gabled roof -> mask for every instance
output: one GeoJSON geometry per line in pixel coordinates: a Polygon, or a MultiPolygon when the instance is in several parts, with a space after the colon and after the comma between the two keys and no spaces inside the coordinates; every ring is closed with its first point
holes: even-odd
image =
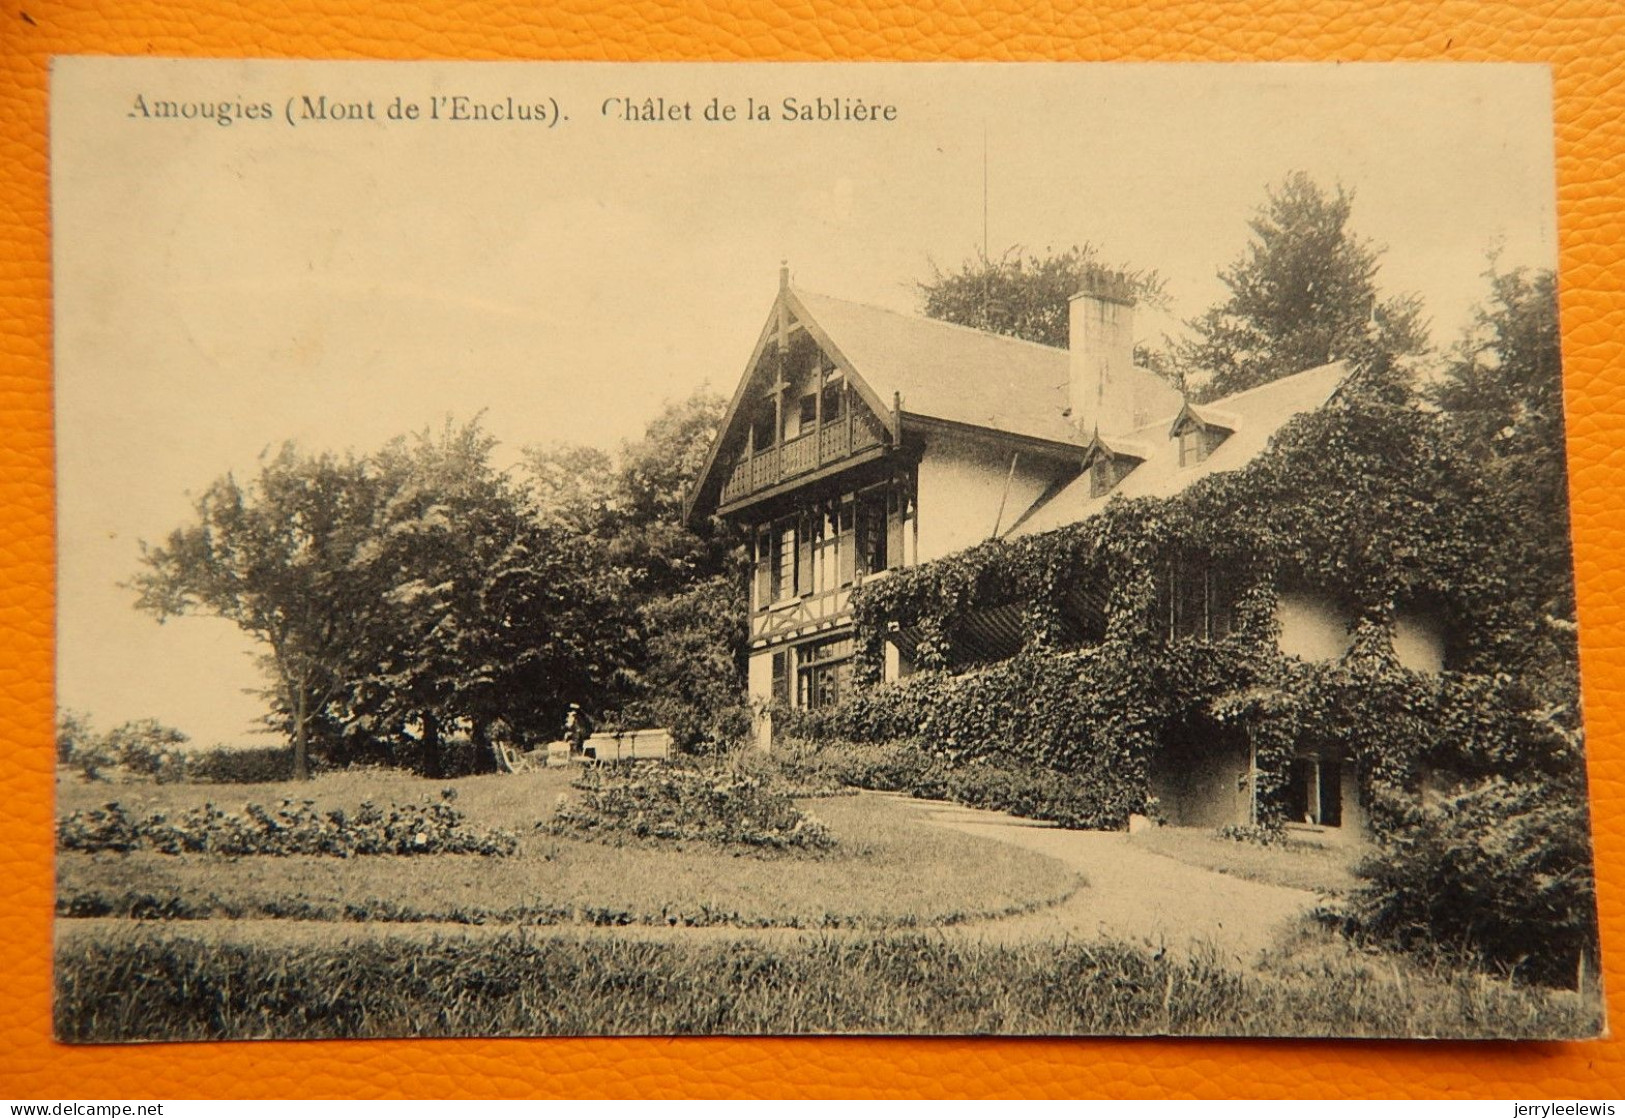
{"type": "Polygon", "coordinates": [[[1113,434],[1104,434],[1097,432],[1085,448],[1084,460],[1086,464],[1097,455],[1103,453],[1115,458],[1127,458],[1144,462],[1152,453],[1151,444],[1143,443],[1124,436],[1113,434]]]}
{"type": "Polygon", "coordinates": [[[899,395],[906,413],[1060,443],[1083,445],[1078,431],[1068,418],[1070,357],[1068,351],[931,319],[920,318],[793,288],[788,292],[793,310],[797,303],[828,338],[880,399],[889,402],[899,395]]]}
{"type": "Polygon", "coordinates": [[[1192,426],[1210,430],[1220,430],[1233,433],[1237,429],[1241,419],[1232,413],[1210,405],[1198,406],[1186,401],[1174,419],[1169,429],[1169,437],[1175,436],[1192,426]]]}
{"type": "Polygon", "coordinates": [[[846,373],[866,405],[885,421],[900,402],[900,420],[912,417],[970,427],[1001,437],[1036,440],[1063,452],[1082,448],[1084,439],[1068,417],[1070,357],[1066,350],[822,295],[785,285],[776,298],[684,510],[692,518],[706,493],[716,494],[718,456],[728,436],[742,421],[752,375],[765,348],[772,342],[781,305],[846,373]]]}
{"type": "Polygon", "coordinates": [[[1349,372],[1346,363],[1335,362],[1229,396],[1195,409],[1187,404],[1175,415],[1166,416],[1114,441],[1138,444],[1151,453],[1110,492],[1099,497],[1092,496],[1089,478],[1084,474],[1019,520],[1005,535],[1022,537],[1079,522],[1104,508],[1112,497],[1172,496],[1205,476],[1241,468],[1262,452],[1271,437],[1293,417],[1319,409],[1333,397],[1349,372]],[[1181,468],[1174,421],[1188,418],[1232,432],[1203,462],[1181,468]]]}

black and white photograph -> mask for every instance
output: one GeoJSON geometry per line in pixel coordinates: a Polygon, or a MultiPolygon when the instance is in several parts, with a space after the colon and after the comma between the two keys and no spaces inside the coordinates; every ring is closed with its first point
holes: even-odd
{"type": "Polygon", "coordinates": [[[53,64],[50,131],[58,512],[55,1037],[69,1043],[328,1038],[765,1034],[1348,1037],[1572,1040],[1605,1034],[1568,511],[1550,70],[1515,64],[730,64],[297,62],[67,57],[53,64]]]}

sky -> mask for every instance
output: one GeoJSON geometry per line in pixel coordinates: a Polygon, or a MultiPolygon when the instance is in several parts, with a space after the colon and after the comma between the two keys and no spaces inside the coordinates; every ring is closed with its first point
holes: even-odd
{"type": "Polygon", "coordinates": [[[918,309],[914,284],[981,251],[1002,252],[1095,244],[1105,260],[1161,272],[1176,316],[1193,317],[1225,295],[1216,273],[1239,256],[1266,189],[1296,169],[1354,192],[1353,231],[1384,247],[1379,287],[1422,296],[1437,344],[1449,345],[1486,293],[1486,252],[1498,246],[1504,266],[1556,267],[1550,76],[1546,67],[1466,64],[1106,65],[335,63],[66,58],[52,73],[52,156],[58,478],[58,705],[88,713],[100,728],[153,716],[204,744],[256,741],[255,647],[227,621],[188,617],[161,624],[132,608],[142,546],[188,521],[195,495],[228,470],[247,478],[261,454],[292,439],[306,450],[372,450],[394,436],[478,415],[511,459],[522,446],[586,443],[611,449],[638,434],[664,401],[735,386],[772,301],[781,259],[802,288],[907,312],[918,309]],[[819,101],[865,120],[787,120],[786,99],[816,112],[819,101]]]}

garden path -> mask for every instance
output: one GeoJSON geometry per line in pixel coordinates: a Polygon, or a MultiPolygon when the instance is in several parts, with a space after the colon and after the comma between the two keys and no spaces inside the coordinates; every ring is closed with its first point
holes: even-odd
{"type": "Polygon", "coordinates": [[[972,922],[950,929],[950,933],[991,942],[1018,943],[1039,940],[1117,939],[1168,951],[1180,957],[1211,948],[1220,964],[1249,966],[1318,901],[1316,893],[1254,882],[1189,865],[1132,844],[1126,833],[1067,830],[998,812],[899,797],[938,825],[1012,844],[1056,858],[1083,875],[1089,884],[1063,903],[1018,917],[972,922]]]}
{"type": "MultiPolygon", "coordinates": [[[[1055,858],[1079,873],[1089,883],[1063,902],[1022,916],[972,921],[941,929],[940,935],[998,944],[1116,939],[1165,950],[1179,957],[1211,950],[1218,964],[1248,967],[1317,900],[1315,893],[1253,882],[1192,866],[1130,843],[1127,834],[1067,830],[1002,813],[897,795],[889,796],[930,823],[1022,847],[1055,858]]],[[[174,937],[225,943],[327,946],[386,938],[480,938],[515,933],[513,924],[362,923],[261,919],[154,922],[89,918],[55,921],[57,943],[122,936],[174,937]]],[[[834,937],[858,933],[780,928],[553,925],[526,929],[524,934],[546,937],[680,941],[776,940],[807,936],[834,937]]]]}

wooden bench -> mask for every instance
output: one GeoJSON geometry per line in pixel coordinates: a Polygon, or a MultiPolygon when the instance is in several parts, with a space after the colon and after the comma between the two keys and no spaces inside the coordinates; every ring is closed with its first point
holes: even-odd
{"type": "Polygon", "coordinates": [[[671,731],[661,728],[615,732],[604,732],[591,735],[584,744],[585,759],[603,762],[630,760],[666,759],[673,753],[671,731]]]}
{"type": "Polygon", "coordinates": [[[552,742],[546,748],[546,763],[548,767],[562,767],[571,763],[606,762],[632,760],[666,760],[674,753],[670,731],[663,729],[646,729],[631,731],[598,733],[590,736],[584,744],[582,753],[572,756],[568,740],[552,742]]]}

